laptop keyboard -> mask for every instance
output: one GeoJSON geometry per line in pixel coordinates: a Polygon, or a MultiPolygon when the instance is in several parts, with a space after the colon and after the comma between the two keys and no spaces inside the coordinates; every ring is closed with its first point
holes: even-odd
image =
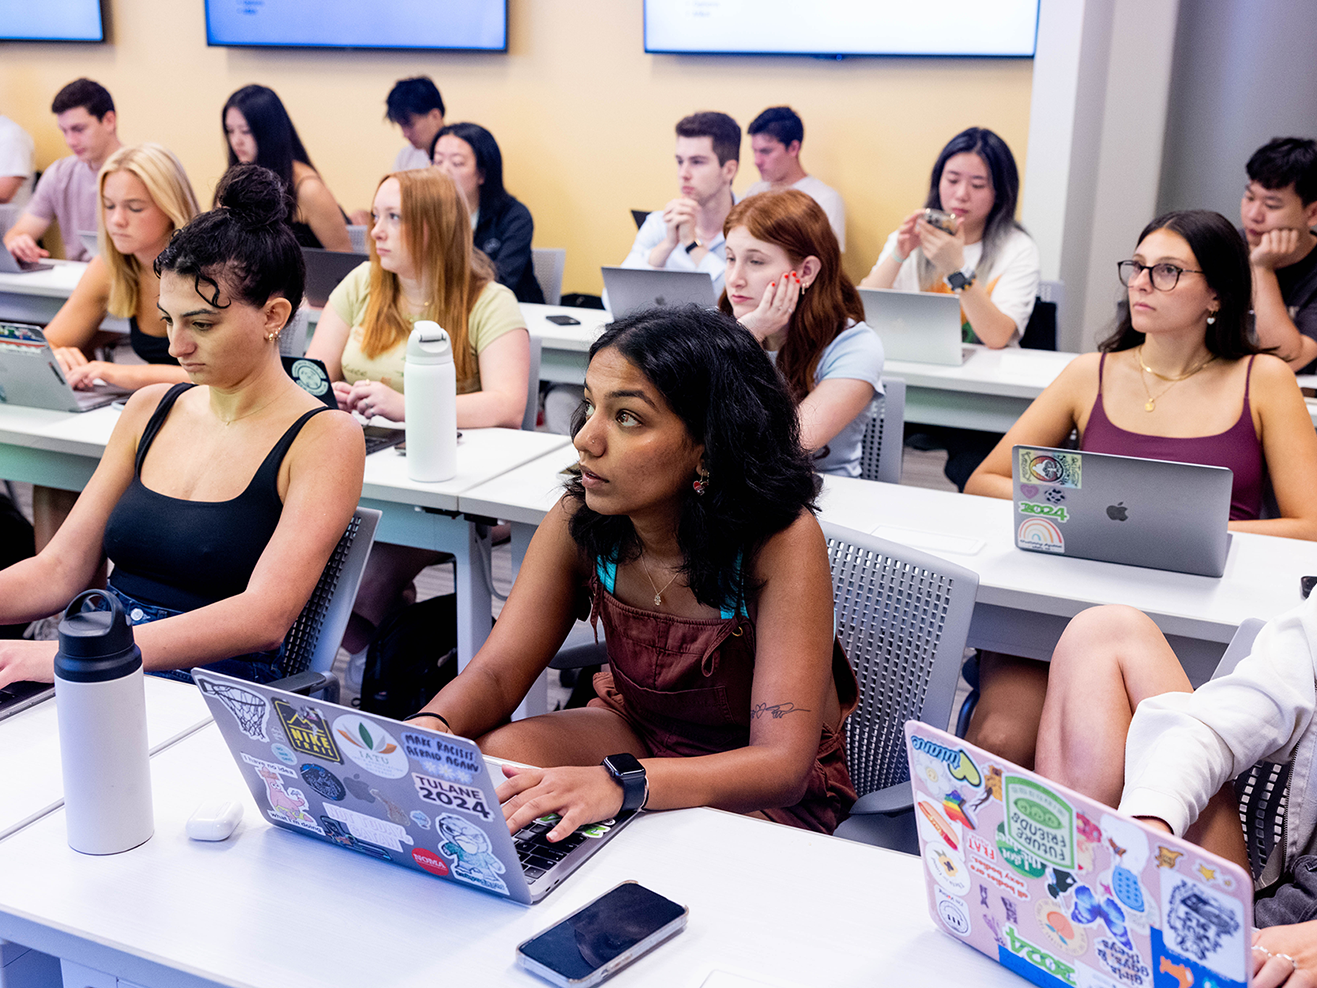
{"type": "Polygon", "coordinates": [[[557,820],[538,819],[513,835],[513,842],[522,864],[524,875],[528,881],[534,881],[589,838],[583,831],[588,828],[581,828],[562,840],[550,843],[546,836],[557,824],[557,820]]]}

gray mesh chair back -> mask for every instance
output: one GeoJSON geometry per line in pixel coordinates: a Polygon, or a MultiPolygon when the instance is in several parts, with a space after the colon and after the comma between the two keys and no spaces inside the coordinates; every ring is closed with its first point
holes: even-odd
{"type": "Polygon", "coordinates": [[[347,228],[352,252],[361,253],[368,253],[367,241],[368,227],[365,225],[356,225],[348,224],[347,228]]]}
{"type": "Polygon", "coordinates": [[[884,394],[876,397],[862,440],[860,478],[890,483],[900,483],[902,468],[903,434],[906,382],[898,378],[883,378],[884,394]]]}
{"type": "Polygon", "coordinates": [[[827,541],[833,583],[837,633],[859,681],[859,706],[846,723],[847,759],[852,780],[861,798],[836,835],[917,853],[903,725],[912,718],[945,728],[949,721],[979,579],[976,573],[920,551],[825,522],[823,528],[827,541]]]}
{"type": "Polygon", "coordinates": [[[381,514],[379,510],[358,507],[344,534],[335,548],[308,602],[285,638],[284,675],[288,676],[307,671],[328,672],[332,667],[353,607],[381,514]]]}
{"type": "Polygon", "coordinates": [[[529,333],[529,354],[528,395],[521,428],[526,431],[535,431],[538,423],[539,403],[539,379],[542,355],[542,339],[534,333],[529,333]]]}
{"type": "Polygon", "coordinates": [[[305,356],[308,340],[309,325],[307,308],[304,303],[294,313],[287,324],[280,333],[278,340],[280,355],[299,358],[305,356]]]}
{"type": "MultiPolygon", "coordinates": [[[[1274,848],[1282,836],[1292,764],[1260,761],[1235,778],[1234,783],[1250,866],[1255,878],[1260,877],[1274,848]]],[[[1213,674],[1212,679],[1220,678],[1232,672],[1241,660],[1250,654],[1254,640],[1264,625],[1260,619],[1248,619],[1240,624],[1213,674]]]]}
{"type": "Polygon", "coordinates": [[[565,266],[565,248],[532,248],[532,266],[534,275],[541,289],[546,305],[560,305],[562,280],[565,266]]]}

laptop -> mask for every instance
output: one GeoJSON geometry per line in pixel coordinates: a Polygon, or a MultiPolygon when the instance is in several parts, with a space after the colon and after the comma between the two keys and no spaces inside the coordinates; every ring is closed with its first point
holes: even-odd
{"type": "Polygon", "coordinates": [[[40,327],[26,324],[0,322],[0,404],[20,405],[66,412],[83,412],[106,405],[132,393],[125,389],[103,384],[96,385],[90,390],[75,390],[69,384],[40,327]]]}
{"type": "MultiPolygon", "coordinates": [[[[332,389],[332,381],[323,362],[318,359],[283,355],[281,359],[286,373],[306,391],[319,399],[328,407],[338,409],[338,403],[332,389]]],[[[367,455],[385,449],[401,445],[405,440],[405,428],[390,428],[363,424],[367,455]]]]}
{"type": "Polygon", "coordinates": [[[90,256],[96,256],[99,252],[98,233],[94,230],[92,231],[79,231],[78,236],[83,247],[90,256]]]}
{"type": "Polygon", "coordinates": [[[1245,988],[1251,973],[1253,879],[1243,869],[1184,840],[1146,827],[1140,822],[926,724],[910,720],[905,729],[920,846],[925,865],[928,906],[935,925],[1034,984],[1051,988],[1153,988],[1245,988]]]}
{"type": "Polygon", "coordinates": [[[544,838],[558,818],[541,818],[511,837],[483,755],[473,741],[212,672],[195,669],[192,674],[264,818],[280,828],[528,905],[540,901],[637,814],[586,826],[552,845],[544,838]]]}
{"type": "Polygon", "coordinates": [[[16,274],[27,273],[33,273],[39,271],[52,269],[54,265],[49,263],[39,262],[28,262],[20,260],[11,253],[4,245],[0,243],[0,273],[16,274]]]}
{"type": "Polygon", "coordinates": [[[1224,571],[1230,540],[1228,531],[1233,475],[1229,468],[1060,449],[1016,445],[1012,452],[1015,542],[1019,549],[1220,578],[1224,571]]]}
{"type": "Polygon", "coordinates": [[[20,681],[11,683],[0,689],[0,720],[3,720],[19,712],[54,696],[55,689],[53,683],[45,683],[20,681]]]}
{"type": "Polygon", "coordinates": [[[695,272],[613,267],[601,267],[602,274],[611,314],[615,318],[621,318],[641,310],[652,308],[666,308],[692,304],[708,308],[716,307],[718,299],[711,276],[704,272],[695,272]]]}
{"type": "Polygon", "coordinates": [[[369,260],[369,254],[354,252],[339,252],[316,248],[301,247],[306,270],[305,289],[307,304],[316,308],[323,308],[328,302],[330,294],[349,273],[361,264],[369,260]]]}
{"type": "Polygon", "coordinates": [[[960,300],[958,296],[949,294],[861,288],[859,292],[865,312],[865,321],[881,337],[885,359],[958,366],[964,362],[966,351],[963,344],[960,300]]]}

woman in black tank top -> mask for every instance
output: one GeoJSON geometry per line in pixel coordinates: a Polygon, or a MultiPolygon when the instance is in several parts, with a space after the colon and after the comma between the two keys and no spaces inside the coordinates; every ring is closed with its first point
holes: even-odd
{"type": "MultiPolygon", "coordinates": [[[[299,250],[287,225],[290,203],[275,175],[254,165],[234,170],[216,197],[223,207],[198,217],[178,234],[154,262],[170,343],[191,383],[147,386],[130,398],[96,471],[63,527],[40,554],[0,572],[0,623],[31,620],[61,609],[90,582],[106,550],[115,566],[109,589],[125,603],[148,672],[209,666],[260,680],[276,678],[281,641],[310,595],[360,496],[365,451],[361,431],[347,415],[326,409],[283,372],[277,339],[302,296],[304,273],[299,250]]],[[[13,680],[52,680],[56,642],[14,642],[0,649],[0,688],[13,680]]]]}

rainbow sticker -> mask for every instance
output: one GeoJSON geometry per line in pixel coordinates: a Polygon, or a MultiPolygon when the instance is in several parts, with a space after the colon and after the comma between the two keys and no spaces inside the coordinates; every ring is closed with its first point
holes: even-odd
{"type": "Polygon", "coordinates": [[[1027,518],[1020,524],[1017,534],[1017,546],[1026,549],[1060,554],[1064,553],[1064,538],[1058,526],[1049,519],[1034,517],[1027,518]]]}

